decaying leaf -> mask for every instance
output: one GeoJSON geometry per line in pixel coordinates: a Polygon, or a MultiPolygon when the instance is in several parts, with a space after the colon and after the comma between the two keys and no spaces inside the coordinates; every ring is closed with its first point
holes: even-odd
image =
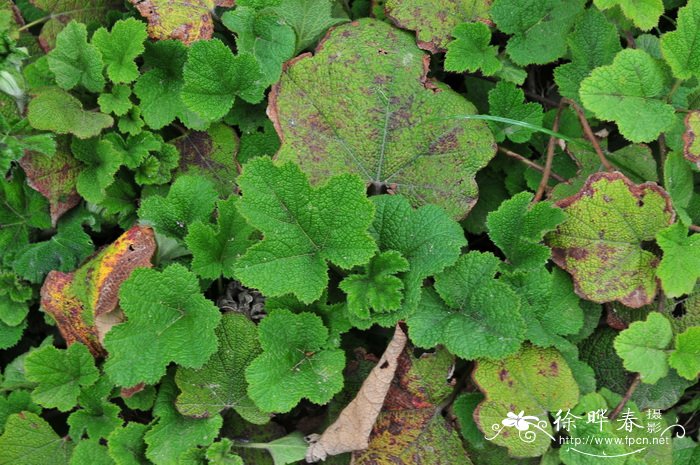
{"type": "Polygon", "coordinates": [[[105,248],[75,271],[70,273],[50,271],[41,289],[41,307],[54,318],[63,337],[69,345],[77,341],[86,345],[94,356],[104,356],[105,351],[101,343],[104,334],[114,325],[123,320],[123,316],[118,307],[118,292],[121,285],[130,275],[133,270],[139,267],[151,267],[150,261],[156,247],[153,230],[143,226],[135,226],[123,234],[113,243],[105,248]]]}
{"type": "Polygon", "coordinates": [[[239,140],[234,130],[230,127],[223,124],[215,124],[206,131],[194,131],[177,138],[172,142],[178,149],[180,153],[180,165],[178,173],[200,174],[210,179],[214,184],[216,189],[222,197],[227,197],[235,190],[235,180],[238,174],[238,169],[236,161],[236,156],[239,146],[239,140]]]}
{"type": "Polygon", "coordinates": [[[683,136],[684,144],[684,157],[693,163],[695,163],[700,170],[700,138],[698,138],[698,134],[700,134],[700,110],[696,110],[688,113],[685,119],[685,131],[683,136]]]}
{"type": "Polygon", "coordinates": [[[672,223],[675,217],[669,195],[655,183],[634,184],[620,172],[608,173],[596,173],[589,177],[580,192],[556,203],[567,215],[568,219],[545,239],[552,249],[554,262],[571,274],[574,280],[576,293],[583,298],[598,303],[618,301],[630,307],[638,308],[654,300],[658,285],[655,271],[660,257],[646,249],[659,231],[672,223]]]}
{"type": "Polygon", "coordinates": [[[369,442],[369,437],[376,420],[381,410],[395,374],[397,367],[397,360],[404,350],[407,340],[405,332],[397,324],[394,335],[381,358],[365,380],[356,396],[339,415],[336,421],[326,429],[322,435],[313,435],[306,457],[307,462],[316,462],[320,460],[325,460],[327,456],[367,449],[369,442]]]}
{"type": "Polygon", "coordinates": [[[308,174],[312,183],[318,184],[337,174],[356,173],[368,184],[380,190],[389,187],[408,198],[414,206],[432,203],[440,205],[454,218],[463,218],[477,201],[478,189],[473,177],[494,155],[495,144],[491,133],[483,122],[462,118],[477,111],[470,102],[444,85],[428,79],[428,56],[418,49],[412,36],[378,20],[364,19],[334,28],[317,48],[314,56],[306,54],[288,63],[280,81],[272,88],[268,112],[282,141],[277,157],[282,161],[294,161],[308,174]]]}
{"type": "Polygon", "coordinates": [[[454,357],[444,349],[415,358],[407,347],[398,360],[398,367],[382,409],[372,430],[368,448],[353,454],[353,465],[420,465],[424,464],[439,465],[472,465],[465,452],[457,432],[441,414],[441,404],[453,392],[454,384],[448,380],[453,367],[454,357]]]}
{"type": "Polygon", "coordinates": [[[129,0],[136,8],[142,16],[148,20],[148,32],[150,37],[157,40],[173,39],[188,44],[198,40],[211,38],[214,28],[211,13],[218,6],[233,6],[233,0],[129,0]]]}
{"type": "Polygon", "coordinates": [[[416,31],[417,43],[420,48],[435,53],[444,52],[451,37],[452,32],[456,26],[462,23],[479,21],[489,23],[489,11],[492,0],[432,0],[428,1],[404,0],[387,0],[385,7],[387,17],[399,27],[416,31]]]}
{"type": "Polygon", "coordinates": [[[559,409],[567,410],[574,407],[579,400],[579,388],[568,365],[560,353],[552,348],[544,349],[526,345],[519,353],[498,361],[479,360],[471,376],[486,398],[478,406],[473,415],[478,427],[495,444],[507,447],[511,456],[520,457],[532,457],[541,455],[550,447],[552,428],[548,419],[548,411],[555,415],[559,409]],[[508,423],[506,419],[514,419],[521,416],[518,429],[513,422],[508,423]],[[526,434],[529,429],[533,430],[530,434],[526,434]],[[529,440],[523,442],[522,437],[529,440]]]}
{"type": "Polygon", "coordinates": [[[49,201],[52,224],[55,226],[59,218],[66,212],[78,204],[81,199],[76,189],[77,178],[80,171],[80,163],[69,154],[68,147],[60,143],[57,152],[51,157],[33,152],[29,152],[18,162],[27,175],[27,184],[40,193],[49,201]]]}

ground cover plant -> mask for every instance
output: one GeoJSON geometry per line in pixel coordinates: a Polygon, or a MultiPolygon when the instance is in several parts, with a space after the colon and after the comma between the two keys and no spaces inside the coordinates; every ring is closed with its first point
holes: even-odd
{"type": "Polygon", "coordinates": [[[700,0],[199,0],[188,2],[172,0],[2,0],[0,20],[0,464],[155,465],[186,464],[279,465],[322,461],[337,465],[559,465],[698,465],[700,418],[700,0]]]}

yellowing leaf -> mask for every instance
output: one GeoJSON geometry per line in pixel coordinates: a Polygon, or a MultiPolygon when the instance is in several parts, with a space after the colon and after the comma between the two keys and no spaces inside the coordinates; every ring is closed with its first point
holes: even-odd
{"type": "Polygon", "coordinates": [[[532,457],[542,455],[550,446],[552,431],[548,418],[548,412],[554,414],[561,409],[566,410],[574,407],[578,401],[579,389],[568,365],[560,353],[553,348],[545,349],[527,346],[521,352],[503,360],[497,361],[480,360],[471,376],[486,398],[477,408],[474,414],[478,427],[495,444],[507,447],[511,456],[522,457],[532,457]],[[535,418],[520,420],[530,423],[535,434],[532,441],[527,442],[520,439],[519,430],[514,428],[514,424],[507,426],[505,420],[518,414],[535,418]],[[535,428],[535,423],[542,429],[535,428]]]}
{"type": "Polygon", "coordinates": [[[172,39],[179,40],[186,44],[203,39],[211,39],[213,32],[213,22],[211,14],[216,6],[232,6],[234,1],[228,0],[129,0],[149,23],[148,32],[150,37],[157,40],[172,39]]]}
{"type": "Polygon", "coordinates": [[[319,46],[314,56],[303,55],[287,66],[280,81],[272,90],[269,112],[282,141],[277,157],[283,161],[294,161],[309,175],[312,184],[319,184],[330,176],[343,173],[359,174],[366,183],[380,190],[389,187],[407,197],[415,207],[431,202],[440,205],[453,217],[462,218],[476,202],[478,190],[473,176],[493,157],[495,147],[491,133],[483,122],[461,118],[477,111],[472,104],[446,86],[428,79],[426,55],[417,48],[412,37],[376,20],[365,19],[333,29],[319,46]]]}
{"type": "Polygon", "coordinates": [[[553,252],[553,260],[573,276],[576,293],[583,298],[598,303],[617,301],[634,308],[650,303],[655,297],[658,285],[655,270],[659,262],[659,257],[645,249],[646,243],[655,239],[657,233],[671,223],[675,217],[668,194],[655,183],[634,184],[619,172],[609,173],[598,173],[590,176],[580,192],[556,203],[566,212],[568,218],[557,230],[547,236],[547,241],[553,252]]]}
{"type": "Polygon", "coordinates": [[[700,138],[697,137],[700,132],[700,110],[696,110],[688,113],[685,119],[685,131],[683,135],[684,145],[684,154],[685,158],[694,163],[700,168],[700,138]]]}
{"type": "Polygon", "coordinates": [[[153,232],[149,227],[135,226],[74,272],[70,273],[50,271],[41,289],[41,306],[55,320],[62,335],[69,345],[77,341],[86,345],[96,357],[106,354],[100,342],[107,330],[124,318],[118,307],[118,289],[136,267],[151,267],[150,260],[155,250],[155,241],[153,232]]]}

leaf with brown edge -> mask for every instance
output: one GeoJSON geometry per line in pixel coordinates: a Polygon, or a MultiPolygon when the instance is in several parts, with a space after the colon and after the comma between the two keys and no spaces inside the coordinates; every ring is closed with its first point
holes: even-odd
{"type": "Polygon", "coordinates": [[[64,138],[58,145],[56,153],[51,157],[33,152],[29,152],[18,162],[27,175],[27,184],[32,188],[40,193],[49,201],[51,218],[54,227],[61,216],[80,202],[81,198],[77,192],[76,187],[77,179],[81,165],[71,154],[64,138]]]}
{"type": "Polygon", "coordinates": [[[239,171],[236,158],[239,147],[239,139],[233,128],[223,124],[214,124],[206,131],[193,131],[179,137],[172,141],[180,153],[180,166],[177,174],[199,174],[211,180],[219,194],[223,198],[227,197],[236,190],[236,179],[239,171]]]}
{"type": "Polygon", "coordinates": [[[700,138],[698,138],[698,134],[700,134],[700,110],[696,110],[688,113],[685,119],[685,131],[683,135],[684,146],[684,150],[683,152],[686,159],[696,164],[700,170],[700,138]]]}
{"type": "Polygon", "coordinates": [[[497,445],[508,448],[510,455],[516,457],[535,457],[543,454],[550,446],[550,437],[553,433],[548,417],[548,413],[556,414],[560,410],[572,409],[577,403],[579,398],[579,388],[566,361],[557,350],[552,348],[544,349],[526,345],[519,353],[499,361],[479,360],[472,374],[473,379],[485,397],[474,412],[474,418],[478,427],[490,441],[497,445]],[[520,415],[531,418],[523,418],[518,425],[523,426],[523,422],[529,423],[525,431],[514,428],[512,421],[508,426],[504,420],[514,418],[520,415]],[[524,441],[520,438],[533,439],[524,441]]]}
{"type": "Polygon", "coordinates": [[[650,303],[655,297],[658,286],[656,271],[659,261],[658,255],[650,250],[657,233],[672,223],[675,217],[669,195],[655,183],[634,184],[620,172],[592,174],[578,193],[555,203],[567,214],[567,220],[545,238],[553,253],[552,257],[554,262],[572,275],[576,293],[582,298],[598,303],[617,301],[630,307],[637,308],[650,303]]]}
{"type": "Polygon", "coordinates": [[[385,5],[386,15],[394,24],[403,29],[415,31],[418,46],[422,49],[435,53],[445,52],[447,44],[452,37],[452,32],[457,25],[467,22],[480,22],[491,24],[489,12],[492,0],[387,0],[385,5]]]}
{"type": "Polygon", "coordinates": [[[150,37],[157,40],[175,39],[187,44],[200,40],[212,39],[214,27],[212,13],[217,6],[228,7],[233,6],[233,0],[129,0],[148,22],[148,32],[150,37]]]}
{"type": "Polygon", "coordinates": [[[353,452],[353,465],[421,465],[425,464],[438,465],[471,465],[457,432],[453,427],[441,414],[442,403],[449,397],[454,388],[454,384],[448,381],[455,358],[443,348],[415,359],[410,348],[406,348],[399,358],[396,374],[391,384],[382,409],[372,430],[367,450],[353,452]]]}
{"type": "Polygon", "coordinates": [[[325,429],[322,435],[312,435],[311,444],[306,454],[306,462],[316,462],[320,460],[325,460],[327,456],[362,450],[366,449],[369,445],[369,437],[389,390],[397,368],[397,360],[404,350],[407,340],[406,334],[398,324],[393,337],[382,356],[363,383],[355,398],[341,411],[335,422],[325,429]]]}
{"type": "Polygon", "coordinates": [[[118,292],[121,285],[130,275],[133,270],[140,267],[149,267],[156,247],[153,229],[142,226],[134,226],[75,271],[70,273],[50,271],[41,289],[41,306],[56,322],[61,333],[69,346],[76,341],[85,344],[96,357],[106,355],[102,342],[105,333],[114,325],[124,320],[122,313],[118,306],[118,292]]]}
{"type": "Polygon", "coordinates": [[[454,218],[463,218],[476,202],[479,190],[473,177],[496,155],[492,133],[484,122],[463,118],[478,111],[471,103],[445,85],[428,79],[428,56],[417,48],[413,36],[379,21],[367,18],[334,28],[319,45],[314,56],[305,54],[287,63],[280,81],[272,88],[268,112],[283,143],[276,156],[281,161],[294,161],[309,177],[312,184],[321,184],[331,176],[346,173],[356,174],[377,190],[388,188],[404,196],[415,206],[433,203],[442,207],[454,218]]]}

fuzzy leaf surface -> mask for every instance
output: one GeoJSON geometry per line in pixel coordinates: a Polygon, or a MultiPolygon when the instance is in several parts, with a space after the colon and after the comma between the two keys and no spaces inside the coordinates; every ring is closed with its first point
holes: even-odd
{"type": "Polygon", "coordinates": [[[665,350],[672,340],[672,332],[670,323],[666,317],[655,312],[650,314],[645,321],[637,321],[631,324],[615,338],[614,345],[617,354],[622,358],[625,368],[630,371],[640,373],[642,382],[653,384],[663,377],[667,375],[669,368],[665,350]]]}
{"type": "Polygon", "coordinates": [[[110,32],[103,28],[97,29],[92,38],[92,43],[101,52],[108,76],[113,83],[129,83],[138,78],[139,72],[134,60],[143,53],[144,49],[143,43],[147,37],[145,25],[132,17],[115,23],[110,32]]]}

